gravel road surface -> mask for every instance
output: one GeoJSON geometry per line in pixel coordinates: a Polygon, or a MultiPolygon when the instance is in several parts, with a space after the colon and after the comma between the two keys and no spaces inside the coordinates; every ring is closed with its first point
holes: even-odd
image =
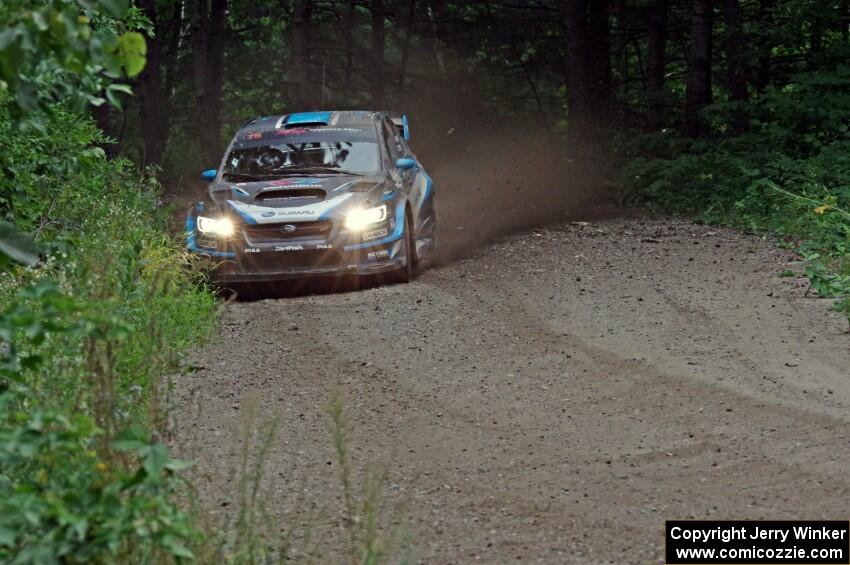
{"type": "MultiPolygon", "coordinates": [[[[194,355],[195,370],[179,382],[178,451],[199,461],[194,476],[203,504],[213,517],[228,516],[238,504],[238,467],[248,418],[277,422],[278,432],[265,454],[264,504],[274,528],[293,535],[293,545],[320,562],[342,561],[344,548],[337,463],[328,424],[327,403],[334,390],[342,392],[349,418],[349,446],[358,486],[370,465],[384,473],[382,521],[403,523],[399,543],[414,562],[662,563],[664,520],[696,518],[845,519],[850,498],[850,358],[846,320],[829,311],[829,302],[805,296],[805,278],[778,276],[783,270],[803,270],[792,253],[758,237],[681,221],[631,218],[551,225],[500,238],[463,257],[426,270],[413,284],[279,297],[230,305],[215,342],[194,355]]],[[[444,242],[463,248],[463,224],[450,218],[444,222],[444,242]]]]}

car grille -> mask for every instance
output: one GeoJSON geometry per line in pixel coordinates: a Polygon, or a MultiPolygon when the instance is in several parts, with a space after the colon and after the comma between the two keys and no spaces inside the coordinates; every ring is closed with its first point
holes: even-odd
{"type": "Polygon", "coordinates": [[[341,263],[341,257],[335,250],[305,250],[301,251],[277,252],[251,254],[243,254],[240,260],[242,271],[262,273],[280,273],[303,269],[327,267],[338,267],[341,263]]]}
{"type": "Polygon", "coordinates": [[[317,221],[313,222],[292,222],[265,224],[255,224],[243,226],[243,230],[246,240],[249,244],[272,243],[297,239],[326,239],[331,230],[333,224],[329,221],[317,221]]]}

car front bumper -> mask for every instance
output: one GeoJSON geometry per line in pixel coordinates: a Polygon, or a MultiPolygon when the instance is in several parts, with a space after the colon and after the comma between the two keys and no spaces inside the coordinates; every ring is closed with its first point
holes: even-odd
{"type": "Polygon", "coordinates": [[[317,276],[327,277],[362,276],[389,272],[405,267],[407,259],[404,252],[404,206],[397,206],[395,215],[385,224],[370,229],[385,231],[379,237],[366,241],[355,238],[339,229],[336,224],[324,234],[263,241],[250,238],[251,227],[241,226],[234,237],[225,240],[212,238],[199,233],[192,212],[187,218],[187,248],[205,260],[211,280],[222,283],[263,282],[317,276]]]}
{"type": "Polygon", "coordinates": [[[365,276],[393,271],[405,267],[407,259],[397,253],[401,245],[397,242],[370,249],[354,252],[337,252],[333,250],[298,250],[282,252],[256,253],[235,258],[208,257],[213,264],[210,274],[211,279],[217,282],[262,282],[319,276],[324,277],[365,276]]]}

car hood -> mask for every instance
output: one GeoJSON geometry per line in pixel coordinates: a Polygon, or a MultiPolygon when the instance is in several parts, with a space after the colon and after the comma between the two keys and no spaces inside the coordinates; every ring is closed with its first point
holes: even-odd
{"type": "Polygon", "coordinates": [[[386,178],[382,176],[351,176],[336,175],[330,176],[291,177],[264,181],[236,183],[230,182],[216,182],[209,187],[209,196],[219,209],[242,217],[245,222],[259,224],[289,221],[301,221],[322,220],[342,216],[350,207],[377,204],[386,188],[386,178]]]}

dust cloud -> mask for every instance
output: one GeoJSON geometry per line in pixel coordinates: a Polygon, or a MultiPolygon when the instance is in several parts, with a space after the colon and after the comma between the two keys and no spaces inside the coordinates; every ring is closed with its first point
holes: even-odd
{"type": "Polygon", "coordinates": [[[477,87],[463,87],[464,81],[456,81],[451,89],[443,89],[444,94],[432,94],[407,100],[402,109],[409,114],[411,126],[411,146],[434,180],[439,231],[437,264],[449,262],[502,235],[560,221],[597,219],[611,214],[610,199],[604,187],[604,173],[599,166],[600,159],[581,158],[582,151],[570,151],[564,137],[539,118],[503,118],[483,106],[477,87]]]}

